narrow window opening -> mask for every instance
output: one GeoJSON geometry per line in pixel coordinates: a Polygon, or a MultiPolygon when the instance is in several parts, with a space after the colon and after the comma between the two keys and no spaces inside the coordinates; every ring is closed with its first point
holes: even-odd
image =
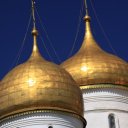
{"type": "Polygon", "coordinates": [[[116,128],[115,122],[115,118],[114,114],[110,114],[108,117],[109,121],[109,128],[116,128]]]}

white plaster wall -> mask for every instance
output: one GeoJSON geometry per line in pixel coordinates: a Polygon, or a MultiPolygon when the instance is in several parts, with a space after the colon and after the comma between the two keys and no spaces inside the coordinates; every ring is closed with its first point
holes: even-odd
{"type": "Polygon", "coordinates": [[[128,128],[128,120],[127,122],[128,118],[128,113],[121,112],[115,111],[105,110],[107,111],[88,112],[88,113],[85,112],[86,115],[85,115],[87,122],[87,127],[85,128],[100,128],[98,127],[105,128],[109,128],[108,116],[110,113],[114,113],[115,117],[116,128],[128,128]]]}
{"type": "Polygon", "coordinates": [[[55,113],[41,113],[37,114],[33,114],[25,116],[18,117],[7,121],[1,124],[0,123],[0,128],[49,128],[47,127],[52,126],[54,128],[83,128],[83,124],[82,121],[77,118],[74,117],[69,115],[64,115],[57,113],[59,114],[55,113]]]}
{"type": "Polygon", "coordinates": [[[124,90],[114,89],[110,89],[105,88],[101,89],[92,89],[84,90],[83,88],[82,92],[83,90],[84,108],[84,117],[85,117],[87,121],[87,125],[86,128],[109,128],[109,124],[108,119],[109,114],[111,114],[111,113],[115,115],[116,124],[116,128],[128,128],[128,91],[124,90]]]}

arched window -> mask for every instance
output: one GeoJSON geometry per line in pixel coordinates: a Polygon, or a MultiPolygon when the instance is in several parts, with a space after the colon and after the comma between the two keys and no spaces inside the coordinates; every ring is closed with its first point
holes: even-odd
{"type": "Polygon", "coordinates": [[[115,118],[114,114],[110,114],[108,117],[109,123],[109,128],[116,128],[115,122],[115,118]]]}
{"type": "Polygon", "coordinates": [[[53,128],[53,126],[49,126],[48,128],[53,128]]]}

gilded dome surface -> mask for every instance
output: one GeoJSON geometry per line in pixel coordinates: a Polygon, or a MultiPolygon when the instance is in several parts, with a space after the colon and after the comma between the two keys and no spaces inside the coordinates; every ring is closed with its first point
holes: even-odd
{"type": "Polygon", "coordinates": [[[126,62],[116,56],[115,56],[104,51],[98,45],[95,40],[92,34],[90,26],[90,17],[88,16],[85,17],[86,25],[86,31],[84,39],[82,46],[78,52],[73,56],[61,64],[61,66],[67,70],[73,77],[75,80],[80,86],[81,87],[90,88],[95,87],[91,85],[106,84],[113,84],[115,87],[116,85],[127,86],[128,88],[128,66],[126,62]]]}
{"type": "Polygon", "coordinates": [[[29,111],[36,110],[49,110],[67,112],[79,115],[80,117],[83,113],[82,93],[79,88],[79,87],[69,74],[69,73],[57,65],[47,61],[43,59],[38,51],[36,44],[36,37],[34,34],[34,43],[33,52],[31,56],[28,61],[16,67],[6,75],[0,84],[0,119],[11,115],[29,111]]]}

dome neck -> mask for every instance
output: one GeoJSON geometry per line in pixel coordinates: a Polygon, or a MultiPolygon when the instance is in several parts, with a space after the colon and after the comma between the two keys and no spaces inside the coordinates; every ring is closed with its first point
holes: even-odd
{"type": "Polygon", "coordinates": [[[91,38],[89,37],[93,38],[93,35],[91,29],[90,23],[91,19],[90,16],[86,15],[84,18],[85,24],[85,28],[86,26],[85,31],[85,38],[91,38]]]}
{"type": "Polygon", "coordinates": [[[102,51],[102,50],[98,44],[96,42],[96,40],[95,40],[91,30],[91,24],[90,26],[91,19],[89,15],[88,14],[84,17],[85,25],[85,34],[84,38],[83,43],[79,51],[80,52],[86,52],[84,51],[88,49],[89,52],[94,52],[98,50],[98,51],[102,51]]]}
{"type": "Polygon", "coordinates": [[[84,50],[85,52],[85,48],[89,47],[87,46],[91,47],[93,45],[97,45],[95,40],[94,39],[91,29],[91,25],[90,24],[91,20],[90,16],[86,15],[84,18],[85,24],[85,34],[83,42],[81,47],[79,51],[80,52],[84,50]]]}
{"type": "Polygon", "coordinates": [[[78,52],[78,53],[81,52],[79,53],[87,51],[89,52],[93,51],[92,52],[99,50],[101,51],[101,48],[100,47],[96,42],[93,36],[91,29],[91,24],[90,26],[91,19],[89,15],[87,4],[86,0],[85,1],[85,6],[86,14],[84,18],[85,24],[85,34],[83,42],[81,47],[79,51],[78,52]]]}
{"type": "Polygon", "coordinates": [[[37,44],[37,40],[38,32],[36,28],[33,28],[32,32],[33,38],[33,48],[32,53],[30,57],[31,58],[39,58],[37,57],[41,56],[39,52],[39,50],[37,44]]]}

